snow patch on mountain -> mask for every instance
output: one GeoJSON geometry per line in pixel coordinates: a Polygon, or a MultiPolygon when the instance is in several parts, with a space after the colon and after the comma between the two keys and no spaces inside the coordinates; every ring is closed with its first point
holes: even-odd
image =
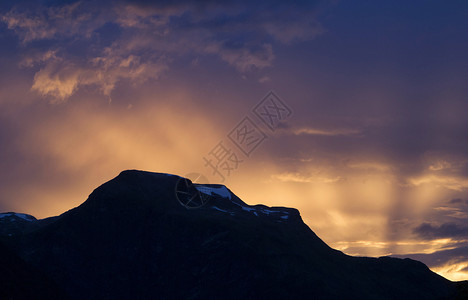
{"type": "Polygon", "coordinates": [[[195,185],[196,189],[202,193],[212,196],[220,196],[231,200],[231,194],[229,190],[224,186],[215,187],[203,185],[195,185]]]}
{"type": "MultiPolygon", "coordinates": [[[[27,221],[34,221],[37,219],[33,217],[33,216],[25,214],[19,213],[10,212],[6,213],[0,213],[0,219],[8,217],[16,216],[17,217],[27,221]]],[[[14,220],[13,218],[12,221],[14,220]]]]}
{"type": "MultiPolygon", "coordinates": [[[[213,197],[221,197],[230,200],[232,204],[238,206],[241,210],[246,212],[251,213],[257,217],[266,216],[275,218],[279,221],[289,220],[289,212],[284,210],[278,209],[271,209],[267,207],[262,205],[252,206],[248,205],[241,201],[236,197],[232,195],[230,191],[223,185],[216,186],[212,185],[194,184],[195,188],[201,193],[213,197]]],[[[231,211],[232,209],[227,210],[223,207],[221,208],[218,206],[213,205],[210,207],[215,210],[227,213],[234,215],[236,211],[231,211]]]]}
{"type": "Polygon", "coordinates": [[[228,213],[228,211],[218,208],[220,207],[212,206],[213,209],[214,207],[214,209],[219,211],[228,213]]]}

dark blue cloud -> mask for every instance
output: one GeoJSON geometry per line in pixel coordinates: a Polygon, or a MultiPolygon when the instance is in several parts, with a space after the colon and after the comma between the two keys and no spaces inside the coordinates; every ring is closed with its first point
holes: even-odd
{"type": "Polygon", "coordinates": [[[468,237],[468,226],[465,226],[454,223],[446,223],[439,225],[435,225],[426,222],[420,225],[414,229],[414,233],[423,238],[428,239],[451,238],[461,238],[468,237]]]}
{"type": "Polygon", "coordinates": [[[96,88],[107,97],[123,79],[134,83],[158,78],[170,68],[171,62],[187,56],[212,55],[243,73],[272,66],[275,58],[273,45],[311,39],[321,33],[321,27],[316,18],[318,1],[303,2],[290,5],[279,2],[262,1],[253,5],[247,2],[228,2],[221,4],[212,1],[138,2],[129,1],[109,2],[75,1],[67,3],[49,2],[45,5],[35,4],[33,8],[22,2],[1,14],[1,20],[19,38],[19,46],[25,56],[25,62],[20,62],[23,66],[40,68],[34,76],[33,90],[55,102],[62,102],[84,86],[96,88]]]}
{"type": "Polygon", "coordinates": [[[464,199],[466,200],[459,198],[454,198],[449,201],[450,204],[457,204],[464,205],[468,205],[468,199],[464,199]]]}
{"type": "Polygon", "coordinates": [[[398,255],[394,255],[394,257],[406,258],[406,257],[424,262],[426,264],[430,267],[438,267],[450,264],[464,263],[468,262],[468,246],[465,242],[464,244],[458,245],[458,247],[454,249],[443,250],[439,251],[429,254],[416,254],[398,255]]]}

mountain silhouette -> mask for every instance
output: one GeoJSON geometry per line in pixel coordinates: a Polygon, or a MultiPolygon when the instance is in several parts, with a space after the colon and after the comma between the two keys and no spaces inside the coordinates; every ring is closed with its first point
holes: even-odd
{"type": "MultiPolygon", "coordinates": [[[[409,259],[353,257],[328,247],[302,220],[297,209],[246,204],[226,187],[221,185],[195,184],[188,179],[173,175],[132,170],[128,170],[94,190],[84,203],[56,217],[38,220],[31,216],[12,213],[0,214],[1,255],[16,257],[11,263],[21,270],[35,270],[42,275],[41,279],[48,282],[43,289],[60,296],[46,298],[95,299],[374,299],[467,299],[467,282],[454,283],[429,270],[423,263],[409,259]]],[[[19,285],[27,285],[31,281],[17,282],[7,277],[2,279],[12,294],[19,285]]]]}

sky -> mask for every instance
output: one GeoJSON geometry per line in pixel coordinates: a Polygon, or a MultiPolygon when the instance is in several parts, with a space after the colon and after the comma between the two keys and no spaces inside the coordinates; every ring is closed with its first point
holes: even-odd
{"type": "Polygon", "coordinates": [[[127,169],[135,169],[175,174],[208,183],[223,183],[247,203],[298,208],[304,221],[329,245],[351,255],[411,257],[423,261],[434,271],[452,280],[468,280],[468,70],[468,5],[466,1],[403,0],[389,1],[224,1],[82,1],[13,1],[0,4],[0,170],[0,211],[24,212],[41,218],[60,214],[84,202],[93,189],[127,169]]]}

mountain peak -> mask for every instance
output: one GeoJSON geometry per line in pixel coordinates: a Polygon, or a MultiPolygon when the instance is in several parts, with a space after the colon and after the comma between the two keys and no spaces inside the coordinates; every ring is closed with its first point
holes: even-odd
{"type": "Polygon", "coordinates": [[[172,212],[210,215],[212,214],[236,218],[259,218],[279,222],[284,222],[301,220],[299,211],[293,208],[279,207],[270,207],[263,205],[248,205],[223,184],[206,184],[194,183],[189,179],[177,175],[134,170],[127,170],[121,172],[118,176],[94,190],[82,207],[88,207],[100,211],[106,211],[116,209],[127,209],[132,210],[145,207],[166,213],[172,212]]]}
{"type": "Polygon", "coordinates": [[[22,220],[30,222],[33,221],[38,220],[33,216],[28,214],[12,212],[6,212],[4,213],[0,213],[0,219],[10,220],[8,221],[13,222],[14,222],[17,220],[22,220]]]}
{"type": "Polygon", "coordinates": [[[408,259],[351,257],[329,247],[304,223],[296,209],[246,204],[224,185],[194,183],[186,178],[169,174],[127,170],[95,189],[83,204],[57,217],[25,223],[34,224],[12,236],[0,237],[22,260],[41,270],[73,299],[100,299],[104,298],[143,299],[161,298],[194,299],[287,299],[442,299],[454,297],[457,285],[430,271],[424,264],[408,259]]]}
{"type": "Polygon", "coordinates": [[[0,213],[0,235],[7,236],[11,236],[19,233],[24,231],[32,223],[38,220],[33,216],[23,213],[9,212],[0,213]]]}

